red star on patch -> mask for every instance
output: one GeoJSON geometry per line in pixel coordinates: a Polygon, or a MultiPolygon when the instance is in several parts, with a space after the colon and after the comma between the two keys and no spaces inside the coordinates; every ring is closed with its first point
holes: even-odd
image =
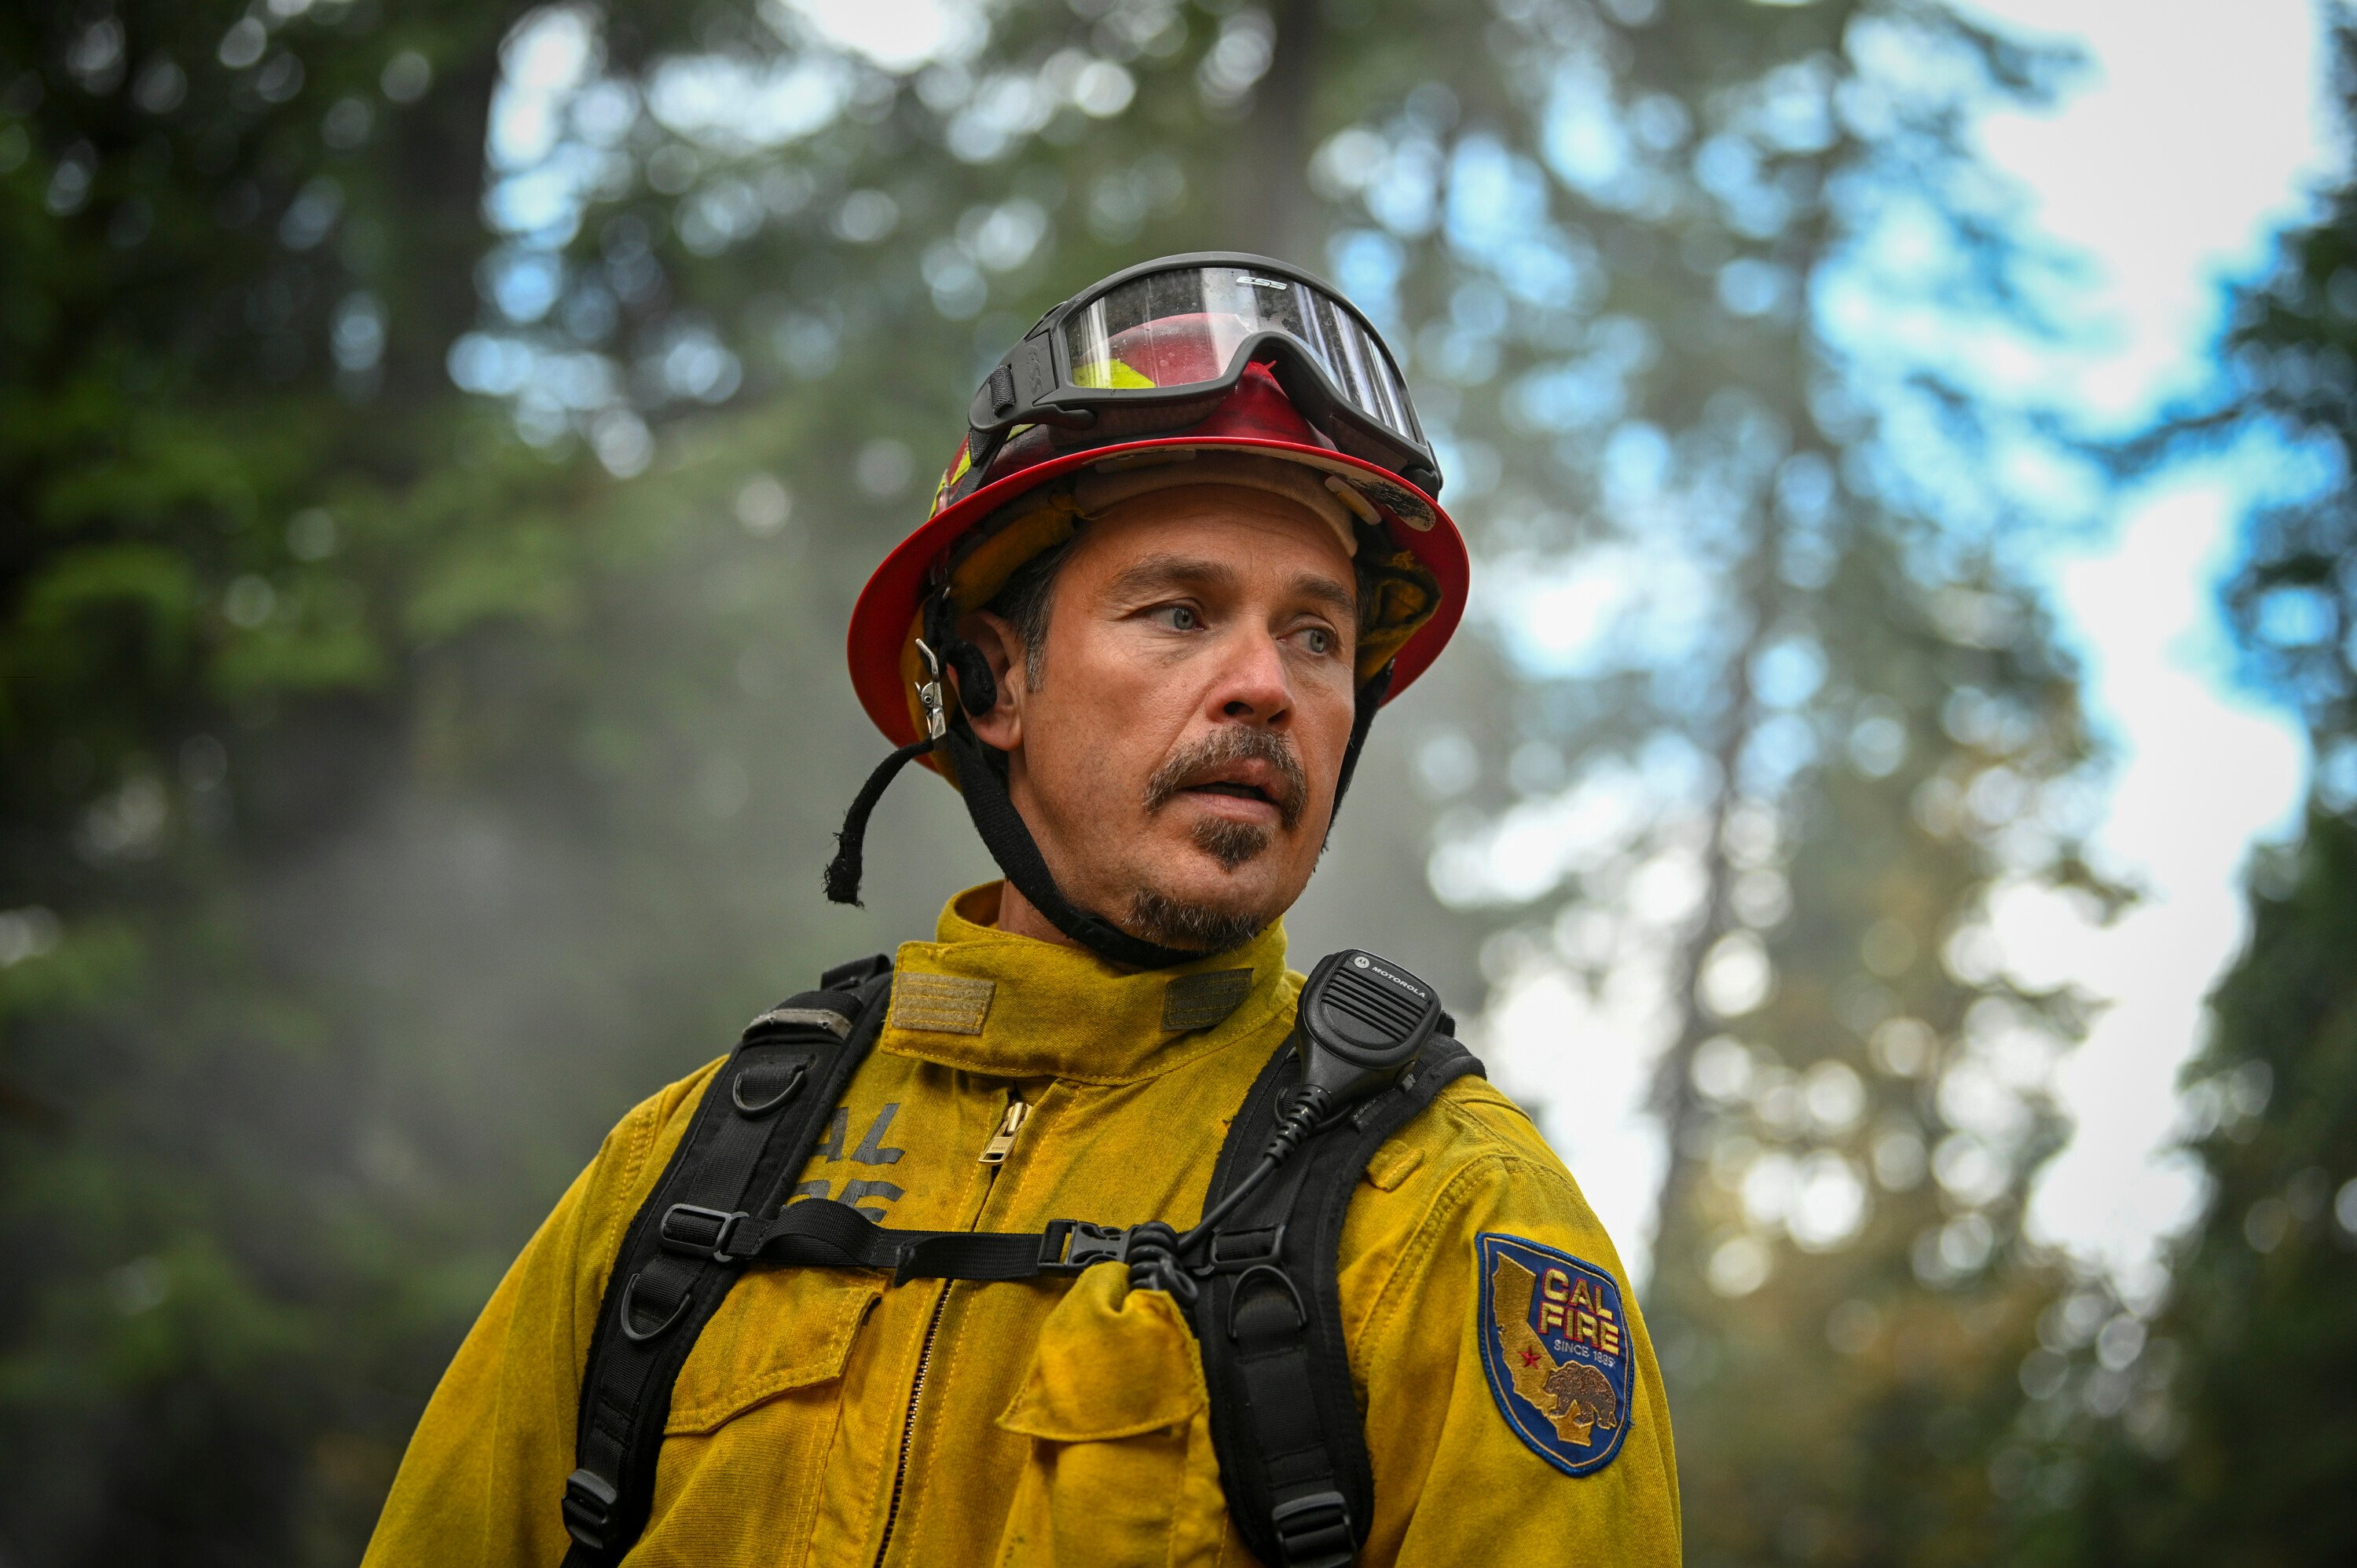
{"type": "Polygon", "coordinates": [[[1520,1354],[1523,1363],[1526,1367],[1531,1367],[1538,1365],[1541,1359],[1539,1353],[1534,1350],[1524,1349],[1520,1354]]]}

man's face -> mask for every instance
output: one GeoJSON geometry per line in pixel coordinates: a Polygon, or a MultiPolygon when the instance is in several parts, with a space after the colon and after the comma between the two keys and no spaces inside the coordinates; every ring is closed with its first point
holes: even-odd
{"type": "Polygon", "coordinates": [[[1148,493],[1114,507],[1084,527],[1053,582],[1040,684],[1027,687],[1021,645],[1006,623],[985,614],[973,630],[1001,672],[999,705],[974,724],[981,738],[1010,754],[1009,791],[1066,897],[1148,939],[1205,950],[1233,945],[1283,914],[1305,887],[1322,846],[1354,714],[1355,602],[1352,566],[1333,531],[1302,506],[1259,490],[1192,485],[1148,493]]]}

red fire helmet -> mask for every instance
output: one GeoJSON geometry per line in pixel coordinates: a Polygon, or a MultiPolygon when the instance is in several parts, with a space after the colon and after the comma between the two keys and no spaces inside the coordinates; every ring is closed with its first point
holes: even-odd
{"type": "MultiPolygon", "coordinates": [[[[887,557],[864,587],[851,617],[846,651],[854,686],[867,714],[897,746],[912,743],[926,732],[916,687],[931,677],[918,650],[927,600],[947,585],[957,614],[982,607],[1025,561],[1068,538],[1086,516],[1071,493],[1085,476],[1203,453],[1235,453],[1304,466],[1357,520],[1362,565],[1370,547],[1389,555],[1372,562],[1383,599],[1362,617],[1358,678],[1362,684],[1390,666],[1389,701],[1414,682],[1452,637],[1464,611],[1469,564],[1459,531],[1432,496],[1376,462],[1345,453],[1298,413],[1267,364],[1249,362],[1207,415],[1183,428],[1125,436],[1104,426],[1076,432],[1037,424],[1018,430],[989,451],[978,474],[972,464],[973,435],[961,445],[937,489],[930,518],[887,557]]],[[[1149,360],[1146,350],[1115,341],[1116,355],[1102,371],[1113,386],[1166,385],[1176,377],[1173,348],[1167,338],[1152,348],[1159,373],[1150,380],[1130,361],[1149,360]]]]}

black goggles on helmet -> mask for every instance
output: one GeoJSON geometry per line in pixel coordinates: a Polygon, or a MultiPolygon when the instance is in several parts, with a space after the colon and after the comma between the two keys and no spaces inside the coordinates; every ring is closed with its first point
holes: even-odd
{"type": "Polygon", "coordinates": [[[1186,428],[1213,413],[1252,362],[1266,363],[1297,412],[1341,452],[1377,464],[1436,496],[1442,478],[1394,360],[1364,314],[1319,279],[1281,262],[1241,252],[1199,252],[1155,260],[1117,273],[1049,311],[987,376],[970,406],[970,451],[980,468],[1012,429],[1034,424],[1089,432],[1097,438],[1129,439],[1186,428]]]}

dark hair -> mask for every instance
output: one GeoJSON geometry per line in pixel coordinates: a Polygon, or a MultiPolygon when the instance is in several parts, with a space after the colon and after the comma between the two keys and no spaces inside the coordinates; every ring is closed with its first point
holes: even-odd
{"type": "MultiPolygon", "coordinates": [[[[1077,535],[1038,553],[1017,568],[984,608],[1007,622],[1023,643],[1026,689],[1037,691],[1043,681],[1045,650],[1054,583],[1076,540],[1077,535]]],[[[1370,564],[1373,553],[1387,546],[1388,541],[1362,524],[1357,528],[1360,548],[1351,560],[1359,617],[1358,634],[1363,636],[1378,602],[1380,579],[1370,564]]]]}
{"type": "Polygon", "coordinates": [[[1054,582],[1075,541],[1068,539],[1035,555],[1019,566],[985,607],[1008,623],[1023,642],[1026,688],[1037,691],[1043,678],[1045,645],[1054,582]]]}

